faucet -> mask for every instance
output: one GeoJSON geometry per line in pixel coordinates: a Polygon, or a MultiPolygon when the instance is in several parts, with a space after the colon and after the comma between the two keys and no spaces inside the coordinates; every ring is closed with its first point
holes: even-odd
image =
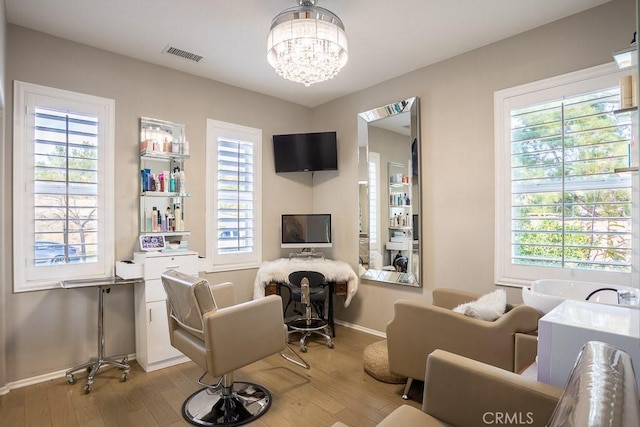
{"type": "Polygon", "coordinates": [[[618,304],[625,305],[637,305],[638,303],[638,296],[633,292],[629,290],[619,290],[617,291],[618,297],[618,304]]]}
{"type": "Polygon", "coordinates": [[[593,295],[602,291],[609,291],[618,292],[618,290],[614,288],[606,287],[602,288],[600,288],[595,290],[588,295],[585,300],[587,301],[591,300],[590,299],[593,295]]]}

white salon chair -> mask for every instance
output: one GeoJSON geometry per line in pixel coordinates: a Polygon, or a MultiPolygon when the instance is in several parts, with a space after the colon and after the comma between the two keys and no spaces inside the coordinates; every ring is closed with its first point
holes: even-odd
{"type": "Polygon", "coordinates": [[[282,303],[280,297],[275,295],[234,305],[233,286],[230,282],[212,286],[204,279],[170,270],[162,274],[162,283],[166,292],[169,321],[170,343],[206,371],[198,382],[205,387],[187,398],[183,405],[183,415],[190,423],[201,426],[237,426],[251,422],[265,413],[271,405],[271,394],[267,389],[257,384],[246,382],[234,382],[233,371],[284,350],[286,345],[286,328],[283,322],[282,303]],[[215,378],[220,377],[219,381],[211,386],[201,381],[207,374],[215,378]]]}

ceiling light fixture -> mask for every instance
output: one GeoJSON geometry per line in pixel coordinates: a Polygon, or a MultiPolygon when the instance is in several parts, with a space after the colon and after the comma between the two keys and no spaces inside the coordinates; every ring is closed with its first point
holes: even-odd
{"type": "Polygon", "coordinates": [[[328,80],[336,76],[346,63],[348,58],[347,38],[342,21],[333,13],[323,8],[316,6],[317,0],[298,0],[299,6],[284,10],[273,19],[267,41],[267,58],[270,65],[274,67],[278,74],[287,80],[302,83],[306,86],[328,80]]]}

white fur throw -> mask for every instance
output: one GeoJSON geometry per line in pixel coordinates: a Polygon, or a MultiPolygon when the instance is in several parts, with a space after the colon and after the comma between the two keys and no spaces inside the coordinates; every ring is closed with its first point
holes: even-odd
{"type": "Polygon", "coordinates": [[[478,300],[458,305],[452,311],[471,317],[489,321],[493,321],[499,318],[506,311],[506,291],[499,289],[481,296],[478,300]]]}
{"type": "Polygon", "coordinates": [[[353,297],[357,291],[358,283],[358,278],[350,265],[345,262],[332,260],[320,259],[279,259],[271,262],[264,262],[258,271],[255,280],[253,298],[256,299],[265,296],[265,286],[270,282],[289,283],[288,278],[289,274],[295,271],[316,271],[322,273],[325,277],[327,281],[336,282],[347,282],[347,295],[344,303],[344,307],[348,307],[353,297]]]}

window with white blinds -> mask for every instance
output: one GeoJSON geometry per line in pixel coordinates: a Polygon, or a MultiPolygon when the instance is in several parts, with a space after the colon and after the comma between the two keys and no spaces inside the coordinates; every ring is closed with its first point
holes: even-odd
{"type": "Polygon", "coordinates": [[[113,101],[106,99],[24,83],[16,82],[14,118],[17,124],[14,130],[14,235],[14,261],[16,276],[14,287],[17,291],[39,289],[57,286],[60,280],[110,275],[113,267],[113,150],[113,101]]]}
{"type": "Polygon", "coordinates": [[[499,176],[503,177],[499,211],[504,215],[495,226],[501,231],[496,242],[500,244],[502,281],[507,277],[523,280],[534,280],[538,278],[569,278],[608,283],[629,284],[633,267],[634,215],[638,218],[632,204],[633,184],[630,172],[617,172],[630,166],[630,146],[632,139],[632,129],[629,119],[615,112],[621,107],[617,71],[587,78],[577,73],[574,81],[503,99],[503,139],[500,144],[502,170],[499,176]]]}
{"type": "Polygon", "coordinates": [[[207,229],[208,241],[207,258],[212,270],[248,268],[258,266],[261,261],[260,194],[261,130],[216,121],[208,120],[207,127],[207,229]]]}

